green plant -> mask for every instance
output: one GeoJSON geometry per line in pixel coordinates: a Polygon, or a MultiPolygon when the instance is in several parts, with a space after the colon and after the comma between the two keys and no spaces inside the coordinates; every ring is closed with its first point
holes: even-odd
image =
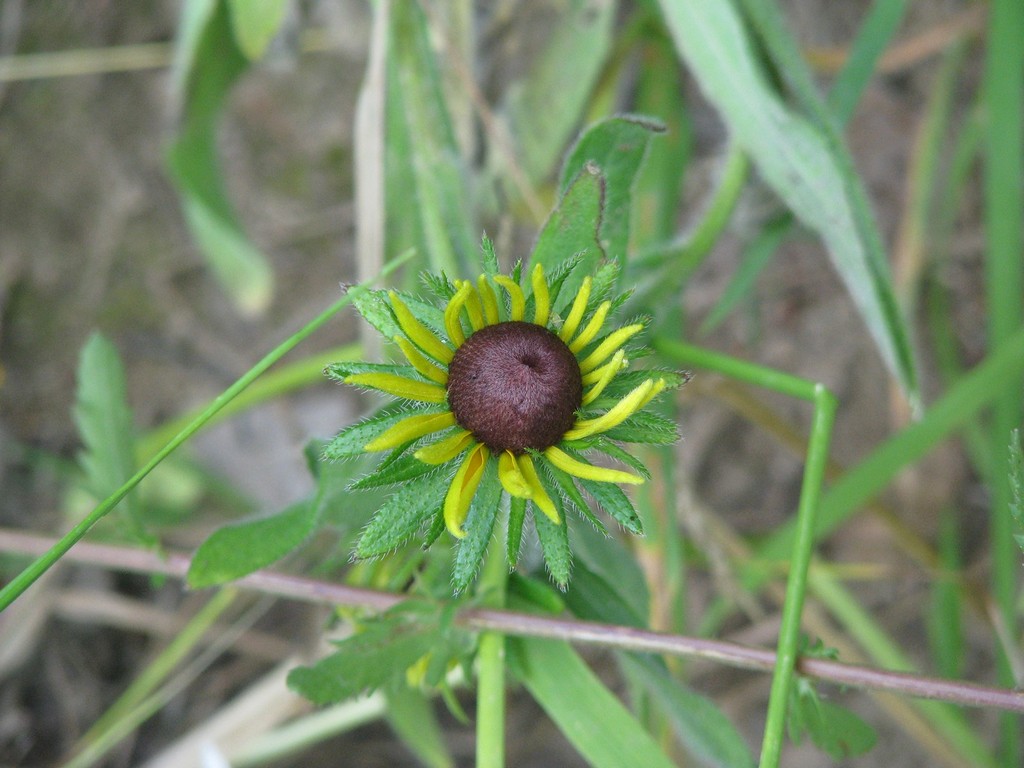
{"type": "MultiPolygon", "coordinates": [[[[381,251],[362,254],[367,279],[262,361],[168,440],[135,441],[113,348],[96,339],[82,357],[79,419],[87,447],[82,465],[99,505],[0,592],[4,608],[121,502],[137,538],[149,535],[132,491],[143,478],[297,345],[350,304],[397,345],[409,363],[361,363],[354,349],[326,369],[336,379],[428,404],[414,412],[388,405],[307,452],[316,493],[276,514],[225,526],[209,537],[191,560],[186,578],[195,589],[249,579],[326,531],[363,560],[322,580],[302,575],[297,593],[343,595],[372,614],[339,608],[336,620],[352,630],[328,657],[290,672],[291,687],[319,704],[339,703],[378,689],[396,731],[427,765],[451,765],[428,699],[436,692],[464,719],[455,688],[477,676],[477,765],[498,766],[505,760],[505,678],[521,682],[588,762],[595,765],[668,765],[676,748],[714,765],[753,765],[749,748],[717,706],[685,685],[685,672],[639,640],[651,620],[651,587],[682,602],[684,561],[711,563],[714,556],[680,540],[673,515],[685,489],[672,447],[681,417],[678,400],[652,397],[681,383],[677,368],[718,375],[812,404],[809,428],[796,434],[777,416],[738,398],[736,406],[794,446],[805,466],[795,515],[762,536],[720,537],[743,595],[766,594],[782,608],[775,655],[756,667],[774,669],[759,764],[779,766],[787,722],[795,740],[806,733],[833,758],[870,749],[864,723],[821,695],[810,681],[816,653],[800,646],[808,599],[841,627],[840,656],[860,650],[883,671],[859,669],[843,683],[893,688],[916,668],[909,654],[863,606],[833,564],[815,557],[815,544],[865,509],[898,473],[958,429],[973,429],[973,461],[993,488],[994,595],[1004,632],[993,631],[1007,688],[1019,650],[1012,520],[1020,510],[1019,448],[1004,467],[1006,437],[1019,422],[1024,333],[1020,328],[1020,66],[1011,65],[1022,15],[1007,2],[993,3],[987,89],[978,104],[992,106],[987,130],[991,346],[986,359],[967,373],[948,365],[949,384],[935,401],[924,403],[905,315],[915,303],[890,276],[882,241],[840,131],[907,6],[877,2],[828,98],[821,97],[773,2],[643,4],[616,34],[614,4],[574,8],[553,29],[548,47],[502,105],[500,123],[471,87],[451,88],[442,63],[467,76],[458,50],[459,7],[443,20],[436,3],[381,4],[363,103],[384,95],[382,121],[360,141],[388,140],[366,178],[386,178],[382,208],[360,225],[379,228],[381,251]],[[900,396],[917,417],[845,471],[829,460],[838,403],[826,385],[694,345],[675,298],[720,241],[753,167],[784,206],[747,242],[741,266],[707,318],[708,331],[751,298],[759,275],[801,226],[821,240],[900,396]],[[603,314],[605,303],[645,316],[603,346],[591,336],[571,351],[577,366],[595,345],[602,353],[586,366],[579,404],[596,409],[560,424],[555,440],[518,444],[482,437],[451,413],[450,355],[466,338],[507,321],[552,327],[571,346],[581,323],[603,314]],[[686,110],[676,78],[641,77],[633,107],[644,115],[607,116],[606,105],[633,49],[667,71],[679,55],[729,129],[729,150],[705,214],[685,238],[674,231],[686,158],[686,110]],[[505,277],[487,240],[482,278],[475,257],[479,221],[499,218],[507,207],[541,232],[524,268],[505,277]],[[586,638],[591,625],[571,621],[563,636],[553,634],[562,613],[594,622],[600,640],[614,646],[634,705],[626,708],[565,640],[586,638]],[[622,372],[619,350],[642,325],[665,373],[622,372]],[[469,109],[488,127],[487,168],[473,166],[456,118],[469,109]],[[528,503],[542,556],[557,591],[521,553],[528,503]],[[584,492],[630,533],[648,532],[644,543],[609,536],[584,492]],[[326,591],[331,579],[409,597],[401,602],[372,593],[326,591]],[[420,271],[447,311],[417,298],[410,276],[420,271]],[[599,469],[571,451],[601,451],[627,469],[599,469]],[[645,548],[654,553],[667,585],[646,577],[640,565],[645,548]],[[651,480],[633,499],[604,479],[631,483],[651,480]],[[378,449],[390,452],[370,474],[361,454],[378,449]],[[136,467],[139,442],[161,445],[136,467]],[[542,185],[564,155],[552,196],[542,185]],[[594,118],[571,147],[564,146],[586,117],[594,118]],[[380,487],[409,483],[384,502],[380,487]],[[614,440],[655,445],[626,452],[614,440]],[[372,289],[370,279],[392,280],[391,291],[372,289]],[[412,541],[425,526],[428,553],[412,541]],[[544,108],[556,95],[564,110],[544,108]]],[[[253,312],[268,299],[270,274],[236,221],[215,168],[214,125],[231,85],[263,50],[275,26],[242,5],[211,1],[186,5],[178,78],[184,93],[182,124],[169,158],[190,227],[240,308],[253,312]]],[[[892,708],[894,719],[926,737],[921,748],[965,765],[1017,765],[1019,723],[1008,713],[998,753],[961,711],[929,701],[892,708]]],[[[934,100],[932,132],[922,144],[911,240],[926,237],[935,214],[936,163],[959,59],[950,54],[934,100]]],[[[167,698],[159,687],[180,646],[117,708],[80,758],[83,765],[167,698]]],[[[916,695],[1021,710],[1019,696],[990,688],[983,694],[914,675],[916,695]]],[[[983,602],[958,578],[935,578],[947,590],[935,603],[932,626],[959,627],[965,604],[983,602]]],[[[917,534],[890,516],[887,529],[929,570],[941,562],[917,534]]],[[[736,607],[723,591],[701,619],[711,634],[736,607]]],[[[269,398],[312,381],[320,361],[263,395],[269,398]]],[[[921,288],[933,308],[947,298],[936,280],[921,288]]],[[[948,317],[937,311],[928,330],[949,340],[948,317]]],[[[947,533],[941,565],[963,562],[947,533]]],[[[221,590],[212,608],[223,611],[235,593],[221,590]]],[[[208,615],[181,642],[197,642],[208,615]]],[[[727,651],[708,645],[703,655],[723,659],[727,651]]]]}

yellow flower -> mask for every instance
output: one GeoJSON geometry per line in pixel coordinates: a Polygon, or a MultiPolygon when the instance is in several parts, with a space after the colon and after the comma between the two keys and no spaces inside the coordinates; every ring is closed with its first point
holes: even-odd
{"type": "MultiPolygon", "coordinates": [[[[609,280],[597,285],[591,276],[584,277],[572,299],[556,305],[565,273],[550,281],[539,263],[530,271],[528,293],[513,276],[481,274],[477,280],[442,281],[448,297],[445,307],[428,316],[418,303],[393,291],[377,296],[393,322],[393,339],[408,361],[408,366],[335,365],[329,372],[346,383],[381,391],[415,404],[414,411],[367,425],[362,451],[409,451],[423,469],[402,465],[411,484],[433,466],[450,464],[455,469],[439,507],[446,529],[458,539],[466,536],[467,513],[490,465],[502,489],[513,499],[527,500],[557,526],[568,497],[578,506],[582,496],[565,485],[565,475],[579,480],[598,497],[590,483],[642,484],[642,467],[612,442],[625,430],[625,439],[643,440],[652,429],[662,443],[675,438],[674,429],[663,420],[633,425],[631,438],[628,427],[630,420],[667,386],[679,384],[675,374],[629,375],[629,387],[623,391],[621,374],[628,368],[627,345],[643,328],[642,322],[604,331],[614,301],[605,297],[609,280]],[[589,463],[580,452],[592,447],[630,463],[630,469],[608,468],[589,463]]],[[[430,505],[407,487],[407,506],[430,505]]],[[[389,514],[405,514],[396,504],[389,514]]],[[[351,442],[355,431],[340,434],[351,442]]]]}

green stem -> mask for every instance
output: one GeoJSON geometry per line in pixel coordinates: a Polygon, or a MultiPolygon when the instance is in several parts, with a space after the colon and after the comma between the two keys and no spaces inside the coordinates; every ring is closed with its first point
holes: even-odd
{"type": "MultiPolygon", "coordinates": [[[[476,768],[503,768],[505,763],[505,637],[502,633],[488,631],[481,634],[477,658],[478,670],[476,768]]],[[[508,572],[504,549],[496,538],[490,548],[478,589],[484,606],[491,608],[504,608],[508,572]]]]}
{"type": "MultiPolygon", "coordinates": [[[[279,345],[226,390],[214,399],[211,404],[186,426],[114,493],[98,505],[82,520],[56,542],[53,547],[30,564],[0,591],[0,611],[4,610],[51,567],[100,520],[107,514],[163,460],[204,426],[223,408],[286,354],[317,330],[352,301],[353,292],[362,290],[364,286],[356,286],[348,291],[336,302],[298,332],[279,345]]],[[[409,258],[410,254],[389,262],[381,272],[381,276],[388,274],[409,258]]]]}
{"type": "Polygon", "coordinates": [[[653,345],[657,351],[680,363],[713,370],[736,379],[814,403],[814,411],[796,521],[796,533],[791,547],[790,567],[782,613],[782,617],[760,763],[761,768],[777,768],[780,758],[789,699],[800,638],[800,623],[815,535],[816,519],[828,458],[829,447],[837,404],[835,396],[823,385],[782,372],[675,341],[655,338],[653,345]]]}
{"type": "Polygon", "coordinates": [[[828,460],[829,445],[838,401],[822,384],[816,384],[814,394],[815,408],[797,516],[797,534],[792,551],[790,567],[782,613],[782,620],[770,695],[760,764],[761,768],[777,768],[780,759],[789,699],[799,645],[801,615],[807,587],[807,573],[813,550],[815,519],[828,460]]]}

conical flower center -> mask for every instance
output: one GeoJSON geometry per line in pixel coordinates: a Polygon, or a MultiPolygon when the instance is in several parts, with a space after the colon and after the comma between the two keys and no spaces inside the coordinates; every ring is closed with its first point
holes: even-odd
{"type": "Polygon", "coordinates": [[[542,326],[524,322],[512,321],[484,327],[470,336],[458,349],[449,365],[448,402],[457,422],[494,452],[509,450],[519,455],[529,448],[542,450],[556,444],[575,422],[575,413],[582,403],[582,376],[575,356],[558,336],[542,326]]]}

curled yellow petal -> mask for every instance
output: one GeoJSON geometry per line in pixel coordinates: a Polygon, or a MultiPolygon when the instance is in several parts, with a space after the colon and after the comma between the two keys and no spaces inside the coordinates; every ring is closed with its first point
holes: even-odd
{"type": "Polygon", "coordinates": [[[556,524],[560,524],[560,517],[554,503],[541,482],[531,458],[528,454],[522,454],[517,459],[521,473],[530,487],[531,491],[530,499],[544,514],[556,524]]]}
{"type": "Polygon", "coordinates": [[[447,385],[448,373],[433,364],[408,340],[400,336],[395,336],[393,340],[399,347],[408,360],[418,372],[442,386],[447,385]]]}
{"type": "Polygon", "coordinates": [[[449,411],[437,414],[419,414],[404,419],[386,430],[376,438],[364,446],[364,450],[370,452],[384,450],[397,447],[407,442],[439,430],[454,426],[455,422],[454,415],[449,411]]]}
{"type": "Polygon", "coordinates": [[[596,336],[604,322],[610,310],[611,305],[611,301],[604,301],[597,309],[591,319],[585,327],[580,333],[569,345],[570,350],[575,354],[581,350],[596,336]]]}
{"type": "Polygon", "coordinates": [[[550,297],[548,284],[545,278],[542,265],[538,263],[534,268],[531,275],[531,280],[535,304],[535,310],[534,323],[545,327],[549,319],[550,309],[550,297]]]}
{"type": "Polygon", "coordinates": [[[446,330],[450,340],[458,347],[465,342],[465,336],[461,325],[460,314],[462,309],[469,297],[472,287],[468,282],[461,282],[455,294],[449,301],[444,312],[444,321],[446,330]]]}
{"type": "Polygon", "coordinates": [[[468,316],[470,320],[470,325],[474,332],[479,330],[487,324],[485,321],[481,299],[478,293],[468,280],[463,283],[471,288],[465,305],[468,316]]]}
{"type": "Polygon", "coordinates": [[[402,330],[410,340],[430,357],[446,365],[450,362],[453,356],[453,351],[419,321],[402,301],[396,292],[390,290],[388,296],[397,320],[402,330]]]}
{"type": "Polygon", "coordinates": [[[584,277],[584,279],[571,307],[569,314],[565,320],[559,334],[562,341],[568,343],[578,328],[584,314],[591,291],[592,285],[592,280],[590,276],[584,277]]]}
{"type": "Polygon", "coordinates": [[[580,362],[580,371],[585,374],[594,369],[603,362],[616,350],[620,347],[630,338],[643,330],[643,324],[633,324],[619,329],[609,335],[587,358],[580,362]]]}
{"type": "Polygon", "coordinates": [[[496,295],[493,288],[485,275],[479,275],[477,289],[482,301],[485,319],[487,325],[493,325],[499,323],[499,312],[496,295]]]}
{"type": "Polygon", "coordinates": [[[573,428],[565,433],[564,439],[571,440],[581,439],[610,429],[623,421],[641,408],[654,385],[654,380],[646,380],[635,388],[606,413],[592,419],[582,420],[577,421],[573,428]]]}
{"type": "Polygon", "coordinates": [[[655,380],[651,389],[641,402],[638,408],[638,410],[644,407],[656,396],[666,388],[666,381],[662,378],[655,380]]]}
{"type": "Polygon", "coordinates": [[[552,446],[544,451],[545,457],[555,466],[570,474],[580,478],[602,482],[640,484],[644,483],[644,478],[625,471],[600,467],[579,461],[556,447],[552,446]]]}
{"type": "Polygon", "coordinates": [[[620,349],[616,352],[611,361],[582,377],[584,385],[592,387],[585,394],[582,400],[582,405],[588,405],[598,397],[619,371],[625,367],[625,351],[620,349]]]}
{"type": "Polygon", "coordinates": [[[524,316],[525,308],[525,298],[521,288],[515,281],[508,277],[503,275],[496,275],[493,280],[506,289],[510,299],[510,320],[515,321],[522,321],[524,316]]]}
{"type": "Polygon", "coordinates": [[[502,486],[511,496],[522,498],[530,498],[532,494],[531,487],[523,476],[514,454],[507,449],[499,455],[498,466],[498,476],[502,486]]]}
{"type": "Polygon", "coordinates": [[[489,453],[485,445],[481,443],[469,452],[457,471],[450,485],[444,502],[443,513],[446,526],[450,533],[457,538],[464,538],[466,533],[463,527],[471,502],[482,477],[489,453]]]}
{"type": "Polygon", "coordinates": [[[414,454],[415,458],[425,463],[435,465],[442,464],[454,458],[467,448],[473,441],[473,435],[468,430],[460,430],[437,442],[419,449],[414,454]]]}
{"type": "Polygon", "coordinates": [[[412,380],[395,374],[381,373],[362,373],[348,376],[344,379],[345,383],[379,390],[406,399],[432,403],[440,403],[445,401],[447,395],[445,388],[434,384],[412,380]]]}

